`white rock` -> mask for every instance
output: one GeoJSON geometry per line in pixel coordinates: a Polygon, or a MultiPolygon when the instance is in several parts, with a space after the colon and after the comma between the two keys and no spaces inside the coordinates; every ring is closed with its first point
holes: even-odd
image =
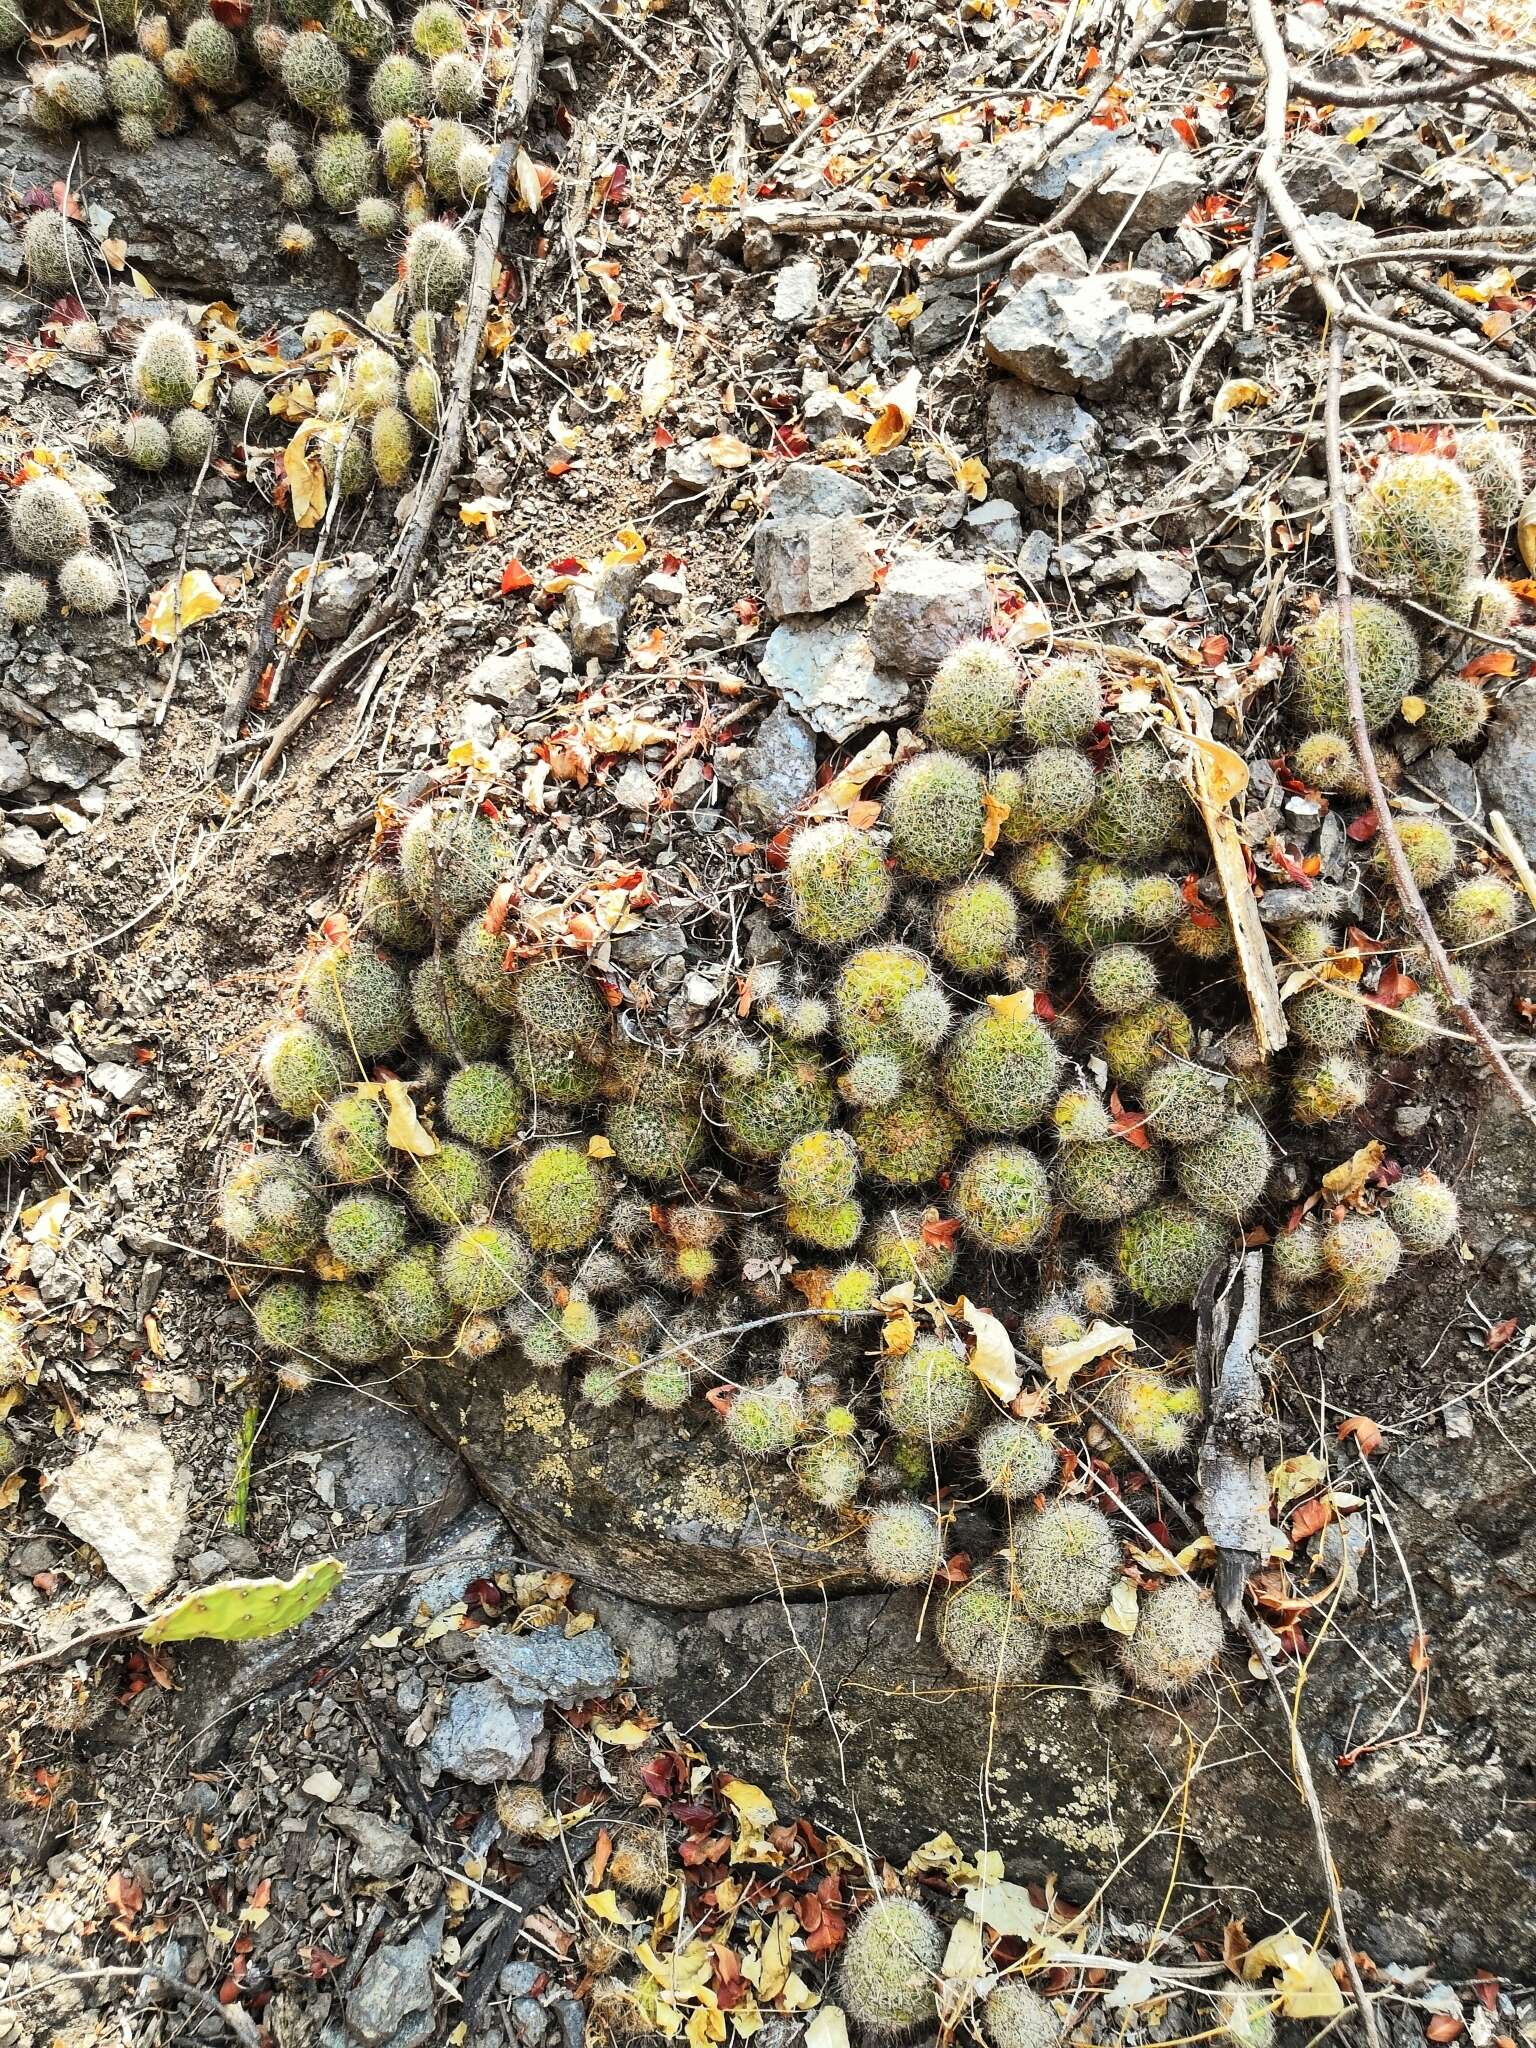
{"type": "Polygon", "coordinates": [[[112,1426],[53,1481],[45,1497],[46,1509],[78,1538],[96,1549],[110,1573],[142,1606],[164,1589],[174,1575],[176,1549],[187,1519],[188,1488],[177,1481],[174,1460],[158,1431],[145,1427],[112,1426]]]}
{"type": "Polygon", "coordinates": [[[342,1782],[328,1769],[322,1767],[311,1774],[302,1782],[302,1791],[325,1804],[330,1804],[340,1798],[344,1789],[342,1782]]]}

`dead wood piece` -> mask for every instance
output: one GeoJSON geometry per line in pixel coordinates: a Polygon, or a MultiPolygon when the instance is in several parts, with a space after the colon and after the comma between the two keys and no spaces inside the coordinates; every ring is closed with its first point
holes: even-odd
{"type": "Polygon", "coordinates": [[[548,1848],[508,1889],[501,1919],[486,1946],[485,1953],[463,1990],[462,2018],[471,2027],[480,2006],[494,1988],[526,1920],[535,1909],[544,1904],[577,1857],[584,1855],[598,1834],[599,1824],[596,1820],[579,1823],[548,1848]]]}
{"type": "Polygon", "coordinates": [[[1260,1330],[1263,1254],[1256,1250],[1245,1254],[1236,1277],[1241,1290],[1234,1317],[1229,1294],[1215,1293],[1215,1268],[1198,1305],[1197,1364],[1210,1420],[1198,1455],[1197,1510],[1217,1550],[1216,1601],[1234,1628],[1244,1626],[1243,1598],[1248,1579],[1267,1556],[1278,1533],[1268,1517],[1269,1485],[1263,1450],[1266,1437],[1263,1384],[1254,1360],[1260,1330]]]}

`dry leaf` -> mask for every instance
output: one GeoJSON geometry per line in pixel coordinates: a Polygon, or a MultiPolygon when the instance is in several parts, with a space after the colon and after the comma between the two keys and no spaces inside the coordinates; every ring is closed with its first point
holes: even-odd
{"type": "Polygon", "coordinates": [[[1126,1637],[1133,1634],[1138,1620],[1139,1606],[1136,1586],[1130,1578],[1122,1577],[1116,1580],[1108,1603],[1100,1616],[1101,1623],[1107,1630],[1126,1637]]]}
{"type": "Polygon", "coordinates": [[[919,370],[914,366],[897,384],[879,397],[877,414],[865,434],[865,445],[872,454],[880,455],[901,444],[909,432],[915,416],[920,380],[919,370]]]}
{"type": "Polygon", "coordinates": [[[672,343],[664,339],[659,341],[642,374],[640,396],[642,417],[648,420],[657,418],[670,401],[675,383],[675,357],[672,343]]]}
{"type": "Polygon", "coordinates": [[[805,2048],[849,2048],[849,2034],[846,2017],[842,2009],[836,2005],[822,2004],[806,2027],[804,2035],[805,2048]]]}
{"type": "Polygon", "coordinates": [[[808,811],[810,817],[836,817],[861,798],[866,784],[891,766],[893,755],[892,743],[888,732],[881,732],[835,774],[817,794],[808,811]]]}
{"type": "Polygon", "coordinates": [[[523,209],[531,213],[537,213],[542,205],[544,197],[544,187],[537,168],[524,150],[518,149],[514,165],[514,184],[523,209]]]}
{"type": "Polygon", "coordinates": [[[1001,1018],[1012,1021],[1035,1018],[1035,1000],[1033,991],[1025,989],[1003,994],[989,994],[986,998],[987,1005],[1001,1018]]]}
{"type": "Polygon", "coordinates": [[[752,459],[752,449],[735,435],[721,432],[698,444],[712,466],[718,470],[737,470],[747,467],[752,459]]]}
{"type": "Polygon", "coordinates": [[[397,1078],[392,1078],[380,1084],[388,1110],[386,1141],[390,1147],[420,1158],[434,1156],[439,1149],[438,1142],[420,1121],[405,1082],[397,1078]]]}
{"type": "Polygon", "coordinates": [[[1266,385],[1251,379],[1230,379],[1222,385],[1213,404],[1211,417],[1214,424],[1238,409],[1268,406],[1275,401],[1275,393],[1266,385]]]}
{"type": "Polygon", "coordinates": [[[219,611],[224,597],[206,570],[187,570],[181,577],[179,587],[169,582],[153,593],[140,623],[142,645],[152,641],[169,647],[182,632],[219,611]]]}
{"type": "Polygon", "coordinates": [[[1350,1159],[1324,1174],[1322,1181],[1323,1189],[1331,1194],[1340,1196],[1355,1193],[1363,1187],[1385,1158],[1387,1149],[1379,1140],[1373,1140],[1353,1154],[1350,1159]]]}
{"type": "Polygon", "coordinates": [[[887,1318],[883,1326],[882,1342],[885,1353],[891,1356],[903,1356],[910,1350],[915,1340],[916,1328],[914,1318],[908,1309],[902,1308],[887,1318]]]}
{"type": "Polygon", "coordinates": [[[972,456],[959,463],[955,470],[955,481],[958,487],[976,502],[984,501],[987,496],[990,474],[986,466],[979,458],[972,456]]]}
{"type": "Polygon", "coordinates": [[[629,566],[642,562],[647,550],[647,544],[642,535],[633,527],[622,527],[616,532],[614,544],[603,553],[602,564],[606,567],[629,566]]]}
{"type": "Polygon", "coordinates": [[[615,1157],[614,1147],[607,1138],[599,1134],[594,1134],[587,1142],[586,1151],[588,1157],[605,1160],[615,1157]]]}
{"type": "Polygon", "coordinates": [[[1213,803],[1229,804],[1246,791],[1249,781],[1248,765],[1241,755],[1222,743],[1198,734],[1190,735],[1190,744],[1199,752],[1204,768],[1205,785],[1213,803]]]}
{"type": "Polygon", "coordinates": [[[485,496],[460,504],[459,511],[460,522],[467,527],[482,527],[488,538],[495,538],[498,517],[511,509],[510,501],[494,496],[485,496]]]}
{"type": "Polygon", "coordinates": [[[1046,1345],[1041,1350],[1041,1365],[1058,1392],[1063,1391],[1075,1374],[1085,1366],[1116,1351],[1134,1351],[1136,1344],[1134,1333],[1126,1326],[1112,1326],[1096,1319],[1082,1337],[1066,1343],[1046,1345]]]}
{"type": "Polygon", "coordinates": [[[975,1341],[968,1362],[976,1378],[1006,1407],[1023,1391],[1014,1346],[1002,1324],[992,1313],[974,1305],[962,1296],[957,1305],[959,1314],[972,1331],[975,1341]]]}
{"type": "Polygon", "coordinates": [[[1333,2018],[1344,2010],[1344,1996],[1322,1956],[1294,1932],[1284,1931],[1270,1936],[1253,1946],[1242,1959],[1243,1980],[1254,1983],[1268,1968],[1280,1972],[1279,2007],[1286,2017],[1300,2020],[1333,2018]]]}
{"type": "Polygon", "coordinates": [[[777,1824],[776,1808],[763,1791],[749,1782],[726,1776],[720,1783],[720,1791],[744,1824],[759,1831],[777,1824]]]}
{"type": "Polygon", "coordinates": [[[995,850],[1003,824],[1011,813],[1011,806],[995,796],[989,788],[983,791],[984,811],[984,850],[990,854],[995,850]]]}

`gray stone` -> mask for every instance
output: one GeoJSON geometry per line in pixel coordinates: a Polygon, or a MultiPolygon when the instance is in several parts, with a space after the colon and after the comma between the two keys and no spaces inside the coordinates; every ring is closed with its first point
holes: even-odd
{"type": "Polygon", "coordinates": [[[1089,274],[1088,258],[1079,237],[1070,230],[1059,230],[1032,244],[1015,258],[1009,267],[1009,282],[1016,286],[1038,275],[1053,275],[1082,278],[1089,274]]]}
{"type": "Polygon", "coordinates": [[[830,518],[815,516],[766,519],[756,527],[753,543],[755,569],[769,612],[776,619],[828,611],[875,586],[876,559],[870,535],[859,516],[845,514],[830,518]]]}
{"type": "Polygon", "coordinates": [[[346,2034],[362,2048],[422,2048],[434,2031],[432,1965],[442,1944],[445,1910],[441,1905],[406,1940],[381,1946],[367,1959],[345,2004],[346,2034]]]}
{"type": "Polygon", "coordinates": [[[508,654],[492,654],[484,657],[466,677],[465,688],[469,697],[503,705],[509,704],[518,696],[532,693],[537,689],[538,675],[529,649],[519,648],[508,654]]]}
{"type": "Polygon", "coordinates": [[[642,573],[638,563],[619,563],[601,568],[594,577],[580,577],[566,593],[566,617],[571,650],[577,660],[612,660],[621,651],[626,610],[642,573]]]}
{"type": "Polygon", "coordinates": [[[524,1707],[553,1704],[566,1708],[609,1697],[621,1681],[620,1660],[609,1637],[600,1628],[567,1638],[559,1627],[552,1626],[518,1635],[484,1629],[475,1641],[481,1663],[514,1703],[524,1707]]]}
{"type": "Polygon", "coordinates": [[[908,680],[876,669],[862,605],[849,605],[821,617],[788,619],[772,633],[759,663],[764,682],[817,733],[836,742],[845,741],[864,728],[905,715],[912,697],[908,680]]]}
{"type": "Polygon", "coordinates": [[[1528,853],[1536,853],[1536,693],[1528,684],[1503,699],[1490,723],[1488,741],[1478,767],[1488,806],[1501,811],[1528,853]]]}
{"type": "Polygon", "coordinates": [[[922,310],[912,322],[909,332],[913,353],[921,359],[941,354],[955,347],[963,340],[976,316],[977,304],[975,288],[960,292],[929,291],[922,310]]]}
{"type": "MultiPolygon", "coordinates": [[[[1124,233],[1139,238],[1176,227],[1206,188],[1198,165],[1191,153],[1178,147],[1157,152],[1125,133],[1089,124],[1067,138],[1040,168],[1026,173],[1002,211],[1038,218],[1055,210],[1062,201],[1086,190],[1106,165],[1107,177],[1086,199],[1072,220],[1075,231],[1092,242],[1104,241],[1125,223],[1124,233]]],[[[1024,159],[1035,156],[1069,117],[1059,116],[999,143],[972,148],[961,158],[955,186],[962,205],[973,206],[1024,159]]]]}
{"type": "Polygon", "coordinates": [[[19,746],[8,734],[0,733],[0,796],[19,794],[27,787],[30,777],[27,758],[19,746]]]}
{"type": "Polygon", "coordinates": [[[964,524],[988,552],[1011,559],[1016,555],[1023,542],[1023,526],[1017,509],[1002,498],[990,498],[966,512],[964,524]]]}
{"type": "Polygon", "coordinates": [[[819,267],[814,257],[804,256],[784,265],[776,277],[772,305],[772,314],[775,321],[783,325],[803,325],[814,319],[819,308],[821,287],[819,267]]]}
{"type": "Polygon", "coordinates": [[[868,423],[867,415],[856,403],[841,392],[823,390],[812,394],[805,403],[803,422],[808,439],[816,447],[841,436],[861,436],[868,423]]]}
{"type": "Polygon", "coordinates": [[[143,1606],[165,1588],[175,1575],[175,1553],[187,1520],[188,1488],[178,1477],[171,1453],[157,1429],[112,1425],[49,1484],[45,1497],[46,1510],[81,1540],[97,1550],[110,1574],[143,1606]]]}
{"type": "Polygon", "coordinates": [[[989,359],[1027,384],[1048,391],[1120,396],[1152,352],[1156,321],[1151,313],[1133,310],[1114,276],[1101,275],[1082,280],[1041,277],[1028,282],[984,327],[984,342],[989,359]]]}
{"type": "Polygon", "coordinates": [[[325,644],[340,642],[356,621],[383,574],[382,566],[374,556],[364,551],[345,555],[326,563],[314,577],[307,624],[316,639],[325,644]]]}
{"type": "Polygon", "coordinates": [[[349,1838],[354,1844],[352,1867],[355,1874],[387,1881],[400,1875],[420,1859],[422,1851],[407,1830],[390,1823],[371,1811],[334,1804],[326,1812],[327,1823],[349,1838]]]}
{"type": "Polygon", "coordinates": [[[1049,571],[1054,544],[1050,535],[1041,529],[1034,529],[1027,537],[1019,552],[1017,567],[1022,576],[1037,583],[1044,580],[1049,571]]]}
{"type": "Polygon", "coordinates": [[[1483,801],[1478,775],[1468,763],[1445,747],[1436,747],[1416,765],[1413,771],[1417,779],[1466,817],[1477,818],[1482,813],[1483,801]]]}
{"type": "Polygon", "coordinates": [[[1066,395],[1035,391],[1015,381],[994,382],[987,399],[987,458],[994,478],[1011,472],[1026,503],[1053,509],[1076,500],[1100,482],[1103,472],[1099,456],[1103,438],[1096,420],[1066,395]]]}
{"type": "Polygon", "coordinates": [[[121,1062],[102,1062],[91,1071],[91,1081],[121,1107],[131,1106],[143,1093],[148,1081],[148,1070],[143,1066],[129,1066],[121,1062]]]}
{"type": "Polygon", "coordinates": [[[1381,200],[1385,180],[1382,165],[1374,153],[1324,134],[1304,138],[1287,166],[1287,182],[1293,197],[1304,210],[1319,209],[1348,217],[1373,210],[1381,200]]]}
{"type": "Polygon", "coordinates": [[[1136,565],[1133,586],[1133,599],[1144,612],[1165,614],[1177,611],[1186,603],[1193,585],[1193,573],[1187,566],[1165,555],[1150,551],[1139,551],[1135,558],[1136,565]]]}
{"type": "Polygon", "coordinates": [[[59,730],[45,727],[31,742],[30,763],[33,779],[52,787],[78,791],[92,781],[95,773],[95,756],[87,745],[59,730]]]}
{"type": "Polygon", "coordinates": [[[649,810],[657,800],[658,790],[652,775],[638,762],[630,762],[611,786],[612,797],[620,807],[631,812],[642,813],[649,810]]]}
{"type": "Polygon", "coordinates": [[[869,616],[869,640],[877,663],[914,678],[928,678],[955,645],[984,631],[991,621],[991,602],[983,569],[977,563],[948,560],[926,552],[913,552],[892,562],[869,616]]]}
{"type": "Polygon", "coordinates": [[[846,514],[868,513],[874,503],[868,490],[854,479],[826,465],[809,462],[796,462],[785,469],[766,503],[765,513],[768,518],[776,520],[815,516],[830,518],[846,514]]]}
{"type": "Polygon", "coordinates": [[[428,1737],[424,1753],[440,1771],[474,1784],[491,1784],[503,1779],[536,1779],[542,1772],[545,1748],[542,1709],[514,1705],[494,1679],[455,1685],[444,1711],[428,1737]]]}
{"type": "Polygon", "coordinates": [[[749,827],[771,835],[789,820],[814,791],[817,768],[815,736],[808,726],[783,703],[777,703],[763,721],[744,755],[739,769],[735,801],[738,817],[749,827]]]}

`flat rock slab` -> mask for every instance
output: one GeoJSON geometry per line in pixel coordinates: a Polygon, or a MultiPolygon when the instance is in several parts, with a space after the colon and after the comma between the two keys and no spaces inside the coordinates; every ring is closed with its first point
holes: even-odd
{"type": "MultiPolygon", "coordinates": [[[[1073,231],[1094,242],[1106,241],[1125,222],[1123,233],[1136,240],[1176,227],[1205,189],[1195,157],[1181,148],[1157,151],[1120,132],[1088,124],[1059,144],[1041,168],[1025,174],[1001,212],[1040,219],[1091,185],[1102,170],[1107,174],[1072,217],[1073,231]]],[[[1060,116],[1019,136],[966,150],[958,165],[956,191],[963,206],[974,206],[1066,123],[1067,116],[1060,116]]]]}
{"type": "Polygon", "coordinates": [[[589,1700],[609,1698],[621,1681],[621,1663],[612,1641],[602,1630],[591,1630],[568,1638],[559,1627],[552,1626],[520,1635],[494,1630],[481,1630],[475,1641],[481,1664],[514,1704],[531,1707],[551,1704],[569,1709],[589,1700]]]}
{"type": "Polygon", "coordinates": [[[868,637],[877,663],[917,680],[929,677],[955,646],[984,632],[991,622],[991,602],[984,570],[976,562],[952,560],[917,550],[892,562],[869,614],[868,637]]]}
{"type": "Polygon", "coordinates": [[[177,1480],[174,1459],[157,1430],[112,1426],[49,1485],[44,1505],[71,1533],[97,1550],[109,1572],[137,1602],[146,1606],[175,1576],[175,1552],[187,1519],[188,1488],[177,1480]]]}
{"type": "Polygon", "coordinates": [[[545,1747],[543,1707],[518,1706],[509,1700],[496,1679],[455,1684],[446,1706],[427,1738],[424,1753],[439,1771],[470,1783],[486,1785],[505,1780],[536,1780],[542,1771],[545,1747]]]}
{"type": "Polygon", "coordinates": [[[1135,272],[1081,279],[1041,276],[1030,280],[987,322],[983,331],[987,355],[996,365],[1038,390],[1099,396],[1122,395],[1155,348],[1156,319],[1151,312],[1138,309],[1143,300],[1135,272]]]}
{"type": "Polygon", "coordinates": [[[987,460],[995,478],[1011,472],[1026,503],[1053,510],[1078,499],[1103,480],[1102,437],[1098,422],[1067,394],[1035,390],[1012,379],[994,382],[987,397],[987,460]]]}
{"type": "Polygon", "coordinates": [[[833,517],[804,515],[761,521],[753,537],[754,567],[771,615],[775,618],[825,612],[875,587],[877,561],[869,532],[858,515],[844,514],[833,517]]]}
{"type": "Polygon", "coordinates": [[[909,678],[878,667],[866,627],[866,608],[854,603],[820,616],[791,618],[780,624],[770,637],[759,664],[764,683],[817,734],[840,744],[872,725],[887,723],[907,714],[913,698],[909,678]]]}

